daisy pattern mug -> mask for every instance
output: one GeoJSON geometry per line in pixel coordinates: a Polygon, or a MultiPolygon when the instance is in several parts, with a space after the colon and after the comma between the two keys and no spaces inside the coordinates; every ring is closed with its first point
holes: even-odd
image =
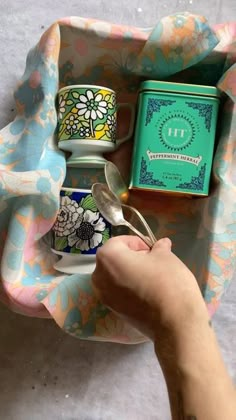
{"type": "Polygon", "coordinates": [[[117,104],[115,91],[106,87],[91,85],[71,85],[60,89],[58,93],[58,144],[61,149],[72,152],[72,154],[66,164],[70,166],[91,167],[103,167],[106,161],[102,155],[105,152],[110,152],[132,136],[134,126],[135,112],[134,105],[127,103],[117,104]],[[121,138],[117,139],[117,117],[118,111],[122,108],[128,108],[130,117],[129,126],[127,134],[121,138]]]}
{"type": "Polygon", "coordinates": [[[74,273],[92,273],[95,268],[95,262],[97,249],[103,245],[111,236],[111,226],[103,217],[98,210],[90,190],[67,188],[62,188],[60,192],[60,207],[56,221],[53,227],[52,250],[54,253],[63,257],[54,264],[54,268],[65,273],[73,274],[74,273]]]}

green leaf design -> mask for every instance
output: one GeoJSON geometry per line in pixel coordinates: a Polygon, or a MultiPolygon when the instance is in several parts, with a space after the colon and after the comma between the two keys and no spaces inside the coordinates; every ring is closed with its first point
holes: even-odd
{"type": "Polygon", "coordinates": [[[112,103],[108,103],[108,107],[109,109],[113,109],[114,107],[112,103]]]}
{"type": "Polygon", "coordinates": [[[82,199],[80,203],[81,207],[85,210],[90,210],[96,212],[97,210],[97,208],[94,200],[91,194],[82,199]]]}
{"type": "Polygon", "coordinates": [[[65,191],[64,195],[67,196],[73,195],[71,194],[74,192],[70,191],[67,191],[69,190],[65,191]]]}
{"type": "Polygon", "coordinates": [[[59,124],[59,133],[60,133],[65,129],[65,125],[63,124],[59,124]]]}
{"type": "Polygon", "coordinates": [[[97,126],[96,124],[95,131],[100,131],[104,129],[105,124],[98,124],[97,126]]]}
{"type": "Polygon", "coordinates": [[[111,136],[110,131],[106,130],[105,133],[106,135],[110,140],[111,136]]]}
{"type": "Polygon", "coordinates": [[[83,207],[83,203],[84,199],[83,197],[80,201],[79,206],[83,207]]]}
{"type": "Polygon", "coordinates": [[[73,98],[78,99],[79,97],[79,96],[78,92],[74,91],[72,91],[72,94],[73,98]]]}
{"type": "Polygon", "coordinates": [[[66,101],[66,105],[72,105],[73,103],[74,102],[70,99],[66,101]]]}
{"type": "Polygon", "coordinates": [[[83,127],[90,127],[89,123],[86,121],[82,121],[81,123],[83,127]]]}
{"type": "Polygon", "coordinates": [[[59,251],[63,251],[67,246],[68,245],[67,241],[67,237],[57,237],[56,235],[55,240],[55,249],[59,251]]]}
{"type": "Polygon", "coordinates": [[[104,244],[110,237],[109,228],[106,228],[102,234],[102,244],[104,244]]]}
{"type": "Polygon", "coordinates": [[[105,95],[105,99],[104,97],[105,101],[107,101],[108,102],[111,98],[111,94],[109,94],[105,95]]]}
{"type": "Polygon", "coordinates": [[[77,249],[75,246],[71,248],[71,253],[80,254],[81,254],[81,250],[77,249]]]}

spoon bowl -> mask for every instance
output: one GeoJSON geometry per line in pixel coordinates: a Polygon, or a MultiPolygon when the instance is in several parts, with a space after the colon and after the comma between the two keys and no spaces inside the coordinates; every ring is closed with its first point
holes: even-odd
{"type": "Polygon", "coordinates": [[[118,199],[109,188],[105,184],[99,183],[95,183],[92,187],[92,194],[98,208],[101,213],[106,220],[114,226],[119,226],[124,219],[123,213],[120,201],[118,199]]]}
{"type": "Polygon", "coordinates": [[[128,227],[138,236],[151,248],[154,243],[131,224],[131,223],[124,219],[123,211],[121,202],[119,200],[108,187],[106,184],[96,183],[92,187],[92,194],[95,201],[98,209],[105,219],[114,226],[119,226],[123,225],[128,227]]]}
{"type": "Polygon", "coordinates": [[[129,192],[127,186],[122,177],[116,165],[109,161],[105,164],[104,172],[105,170],[105,177],[107,184],[109,188],[119,199],[122,203],[127,203],[129,196],[129,192]]]}

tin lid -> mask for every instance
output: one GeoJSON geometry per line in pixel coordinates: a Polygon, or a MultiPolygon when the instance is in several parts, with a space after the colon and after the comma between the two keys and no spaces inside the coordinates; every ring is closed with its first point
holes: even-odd
{"type": "Polygon", "coordinates": [[[141,82],[140,91],[160,91],[172,93],[180,93],[192,95],[199,95],[215,97],[220,97],[220,91],[216,87],[210,86],[192,84],[188,84],[171,82],[158,81],[152,80],[141,82]]]}

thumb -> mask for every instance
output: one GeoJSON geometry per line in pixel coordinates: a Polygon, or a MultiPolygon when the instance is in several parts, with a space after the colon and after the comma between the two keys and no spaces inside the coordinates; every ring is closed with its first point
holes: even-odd
{"type": "Polygon", "coordinates": [[[152,250],[152,251],[156,252],[154,251],[162,250],[171,251],[172,243],[170,239],[168,238],[163,238],[159,240],[153,245],[152,250]]]}

